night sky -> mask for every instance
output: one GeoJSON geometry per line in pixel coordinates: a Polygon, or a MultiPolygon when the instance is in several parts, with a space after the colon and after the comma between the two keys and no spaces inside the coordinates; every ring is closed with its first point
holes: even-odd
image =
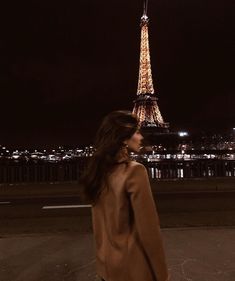
{"type": "MultiPolygon", "coordinates": [[[[140,18],[142,14],[142,0],[131,0],[101,1],[93,0],[41,1],[10,1],[9,6],[1,7],[0,23],[1,27],[0,49],[1,53],[0,74],[1,108],[0,113],[1,123],[0,144],[17,147],[68,145],[82,145],[91,143],[98,125],[103,117],[112,110],[123,109],[132,110],[137,88],[139,60],[140,34],[140,18]]],[[[186,129],[191,132],[204,131],[218,131],[229,130],[235,126],[234,63],[233,59],[234,17],[234,5],[232,0],[221,1],[215,0],[178,0],[174,1],[162,0],[149,0],[148,15],[150,19],[149,29],[151,58],[154,86],[159,99],[159,106],[165,122],[169,122],[172,130],[186,129]]]]}

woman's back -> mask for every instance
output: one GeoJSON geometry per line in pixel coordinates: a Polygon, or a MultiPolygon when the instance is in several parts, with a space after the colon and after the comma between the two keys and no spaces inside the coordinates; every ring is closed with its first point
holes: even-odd
{"type": "Polygon", "coordinates": [[[96,264],[97,274],[107,281],[163,281],[167,280],[168,273],[162,244],[159,219],[152,194],[146,169],[143,165],[134,161],[128,161],[127,163],[117,164],[107,179],[108,187],[103,189],[98,201],[92,208],[92,219],[94,236],[96,248],[96,264]]]}

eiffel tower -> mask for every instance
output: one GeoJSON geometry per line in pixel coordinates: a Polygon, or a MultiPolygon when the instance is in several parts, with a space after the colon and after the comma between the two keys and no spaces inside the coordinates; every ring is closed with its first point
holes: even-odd
{"type": "Polygon", "coordinates": [[[153,136],[154,135],[164,134],[169,132],[169,123],[164,122],[163,118],[159,109],[157,101],[158,99],[154,91],[152,75],[151,68],[150,56],[148,32],[148,24],[149,20],[147,14],[147,8],[148,0],[144,0],[143,14],[141,18],[141,39],[140,50],[139,71],[139,75],[137,93],[137,97],[134,103],[133,113],[137,115],[139,120],[139,124],[144,134],[153,136]]]}

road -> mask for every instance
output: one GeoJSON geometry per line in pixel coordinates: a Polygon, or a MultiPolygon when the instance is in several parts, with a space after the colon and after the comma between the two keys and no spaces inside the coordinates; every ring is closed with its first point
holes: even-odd
{"type": "MultiPolygon", "coordinates": [[[[81,202],[78,196],[50,197],[41,198],[16,198],[5,200],[0,200],[0,220],[1,218],[0,231],[1,235],[14,233],[63,232],[72,231],[84,233],[91,230],[91,206],[81,202]]],[[[208,226],[235,226],[235,192],[219,191],[221,192],[192,192],[182,193],[162,192],[154,193],[154,196],[162,227],[208,226]]]]}

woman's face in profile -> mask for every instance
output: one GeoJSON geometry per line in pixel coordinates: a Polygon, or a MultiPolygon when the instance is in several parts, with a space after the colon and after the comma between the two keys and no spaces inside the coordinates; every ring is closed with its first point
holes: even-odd
{"type": "Polygon", "coordinates": [[[132,136],[132,137],[126,140],[125,143],[126,144],[128,145],[128,149],[131,151],[135,152],[139,152],[141,148],[142,144],[142,141],[143,137],[139,130],[139,128],[132,136]]]}

